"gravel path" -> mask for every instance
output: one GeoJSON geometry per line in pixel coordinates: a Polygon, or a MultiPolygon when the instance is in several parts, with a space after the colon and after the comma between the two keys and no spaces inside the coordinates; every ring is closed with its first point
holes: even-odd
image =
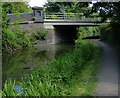
{"type": "Polygon", "coordinates": [[[95,42],[99,44],[103,51],[102,57],[102,61],[100,69],[100,72],[98,76],[99,79],[97,89],[96,87],[95,95],[98,96],[118,96],[118,60],[117,55],[114,50],[115,49],[113,49],[108,45],[103,42],[102,42],[98,40],[94,40],[95,42]]]}

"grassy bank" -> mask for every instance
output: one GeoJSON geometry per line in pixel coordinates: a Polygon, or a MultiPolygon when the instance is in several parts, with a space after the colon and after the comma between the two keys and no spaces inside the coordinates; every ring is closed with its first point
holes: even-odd
{"type": "Polygon", "coordinates": [[[47,65],[38,69],[34,69],[30,75],[26,75],[23,79],[23,82],[21,83],[16,82],[12,80],[13,81],[6,81],[3,91],[3,96],[46,96],[88,96],[92,95],[96,85],[98,69],[99,66],[100,50],[97,45],[93,43],[90,41],[82,41],[82,42],[78,40],[74,51],[72,50],[67,53],[63,54],[53,61],[52,61],[47,65]],[[16,85],[20,85],[21,87],[22,88],[16,91],[15,88],[16,85]]]}
{"type": "Polygon", "coordinates": [[[2,48],[3,52],[11,53],[21,49],[26,49],[24,48],[28,49],[27,48],[32,46],[37,43],[41,40],[43,39],[46,40],[47,31],[42,29],[36,30],[35,31],[31,33],[26,31],[23,31],[21,27],[16,25],[16,28],[14,30],[8,29],[4,28],[6,29],[3,29],[2,40],[2,48]]]}

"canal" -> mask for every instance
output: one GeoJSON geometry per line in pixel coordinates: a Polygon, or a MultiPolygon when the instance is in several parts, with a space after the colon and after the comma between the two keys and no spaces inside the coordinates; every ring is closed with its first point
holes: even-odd
{"type": "Polygon", "coordinates": [[[33,69],[42,67],[46,64],[53,60],[59,56],[72,49],[74,49],[74,43],[66,42],[64,43],[62,43],[54,45],[37,45],[32,48],[30,48],[26,50],[25,48],[25,50],[17,51],[16,53],[12,54],[3,54],[2,65],[2,69],[3,69],[2,71],[3,75],[2,79],[3,83],[3,85],[5,81],[11,79],[9,78],[14,79],[18,81],[21,81],[22,77],[26,74],[29,74],[33,69]]]}

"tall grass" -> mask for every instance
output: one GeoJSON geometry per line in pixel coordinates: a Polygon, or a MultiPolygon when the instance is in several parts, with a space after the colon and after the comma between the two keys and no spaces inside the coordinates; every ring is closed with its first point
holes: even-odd
{"type": "Polygon", "coordinates": [[[15,85],[15,81],[9,80],[10,81],[6,81],[6,83],[4,85],[4,92],[0,92],[1,94],[0,95],[5,96],[18,96],[20,93],[17,92],[14,87],[15,85]]]}
{"type": "MultiPolygon", "coordinates": [[[[97,45],[94,44],[90,41],[84,41],[78,40],[76,46],[75,50],[72,50],[60,56],[56,59],[45,66],[38,69],[34,69],[31,73],[30,75],[26,75],[23,79],[23,82],[21,83],[20,84],[23,90],[20,92],[19,93],[17,92],[14,93],[14,96],[19,96],[17,95],[24,96],[71,96],[72,95],[77,96],[75,95],[84,96],[88,96],[93,95],[93,91],[95,87],[95,84],[97,80],[97,77],[96,77],[98,69],[98,60],[100,55],[100,51],[97,45]]],[[[14,89],[12,85],[12,88],[9,88],[10,83],[8,82],[7,82],[5,83],[6,87],[3,88],[3,95],[6,96],[11,96],[14,91],[10,89],[14,89]],[[10,92],[9,91],[9,90],[13,92],[12,93],[10,92]],[[8,87],[9,89],[5,88],[8,87]]],[[[13,82],[12,84],[15,86],[16,84],[13,82]]]]}

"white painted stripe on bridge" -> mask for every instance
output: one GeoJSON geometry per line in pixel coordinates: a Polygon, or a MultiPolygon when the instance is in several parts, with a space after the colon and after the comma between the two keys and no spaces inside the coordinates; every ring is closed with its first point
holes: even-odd
{"type": "Polygon", "coordinates": [[[102,25],[102,23],[44,23],[44,25],[102,25]]]}
{"type": "Polygon", "coordinates": [[[56,26],[98,26],[103,24],[101,23],[102,24],[98,23],[100,24],[92,23],[44,23],[44,27],[47,29],[53,29],[55,25],[56,26]]]}

